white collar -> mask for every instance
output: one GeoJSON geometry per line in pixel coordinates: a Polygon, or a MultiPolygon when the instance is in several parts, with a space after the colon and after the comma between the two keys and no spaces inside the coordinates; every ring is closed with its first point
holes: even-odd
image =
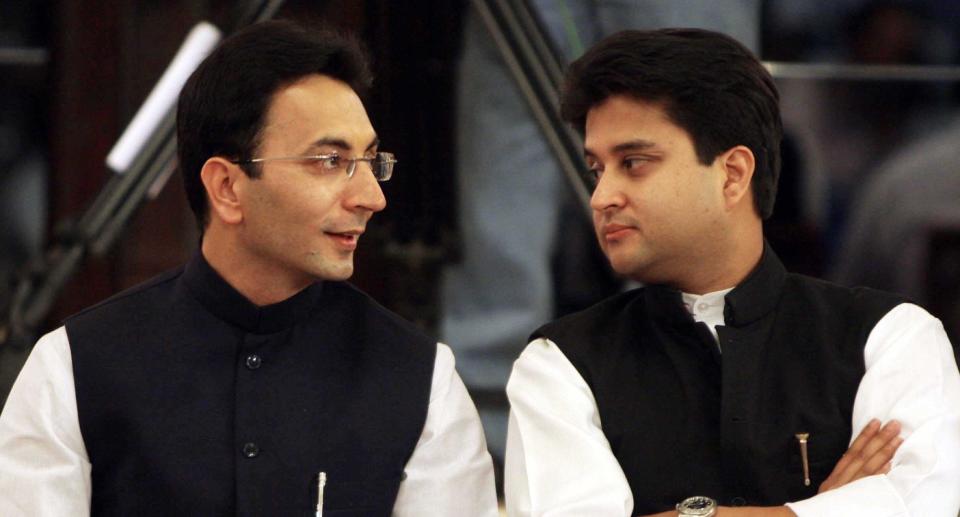
{"type": "Polygon", "coordinates": [[[724,315],[725,299],[725,295],[730,292],[733,288],[726,289],[712,292],[701,295],[682,293],[682,300],[685,308],[695,321],[705,323],[708,327],[715,339],[719,342],[716,326],[725,324],[724,315]]]}

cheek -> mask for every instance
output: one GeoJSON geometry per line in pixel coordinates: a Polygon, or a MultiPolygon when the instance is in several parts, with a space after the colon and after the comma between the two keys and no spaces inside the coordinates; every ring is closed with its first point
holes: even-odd
{"type": "Polygon", "coordinates": [[[700,216],[711,213],[722,199],[722,193],[719,186],[715,180],[715,175],[709,170],[705,170],[700,167],[692,166],[685,170],[681,178],[675,184],[675,196],[679,203],[681,208],[690,213],[700,216]]]}
{"type": "Polygon", "coordinates": [[[270,207],[275,213],[278,219],[281,219],[292,225],[308,223],[317,223],[332,216],[339,205],[338,193],[331,188],[302,188],[300,189],[291,189],[276,197],[270,201],[270,207]]]}
{"type": "Polygon", "coordinates": [[[679,219],[683,219],[692,208],[690,186],[676,177],[666,175],[650,178],[635,198],[635,202],[641,212],[648,218],[657,220],[660,225],[672,225],[679,219]]]}
{"type": "Polygon", "coordinates": [[[266,243],[275,248],[292,250],[315,247],[316,243],[310,237],[317,234],[322,230],[325,213],[330,201],[325,197],[310,193],[304,190],[296,191],[292,189],[272,190],[265,189],[251,198],[246,223],[250,238],[262,243],[266,243]]]}

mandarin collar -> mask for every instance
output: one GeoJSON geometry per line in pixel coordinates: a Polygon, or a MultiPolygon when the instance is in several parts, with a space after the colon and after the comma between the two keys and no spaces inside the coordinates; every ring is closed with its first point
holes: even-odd
{"type": "Polygon", "coordinates": [[[682,295],[681,291],[675,288],[661,284],[649,284],[643,290],[644,303],[650,310],[654,318],[663,322],[678,326],[687,325],[694,323],[692,316],[687,312],[683,304],[682,295]]]}
{"type": "Polygon", "coordinates": [[[316,282],[287,299],[267,306],[258,306],[245,297],[223,279],[204,258],[201,251],[197,250],[185,266],[182,278],[189,291],[200,303],[204,308],[219,318],[247,332],[259,334],[275,333],[293,326],[307,317],[319,301],[323,288],[322,282],[316,282]]]}
{"type": "Polygon", "coordinates": [[[779,301],[786,278],[786,271],[782,263],[768,243],[764,241],[763,253],[758,264],[746,279],[725,296],[724,320],[726,325],[736,327],[743,327],[760,319],[774,310],[779,301]]]}
{"type": "MultiPolygon", "coordinates": [[[[743,327],[761,318],[774,310],[779,300],[786,277],[786,271],[782,263],[765,240],[760,261],[748,276],[725,296],[724,325],[736,327],[743,327]]],[[[693,322],[693,318],[684,306],[681,291],[670,286],[650,284],[643,290],[646,304],[658,319],[676,324],[688,324],[693,322]]]]}

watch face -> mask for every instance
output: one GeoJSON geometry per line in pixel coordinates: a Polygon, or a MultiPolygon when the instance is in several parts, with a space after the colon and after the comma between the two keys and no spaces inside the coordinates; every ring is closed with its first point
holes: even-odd
{"type": "Polygon", "coordinates": [[[698,498],[686,504],[685,508],[691,510],[708,509],[713,506],[713,502],[711,500],[704,498],[698,498]]]}
{"type": "Polygon", "coordinates": [[[680,516],[690,517],[701,516],[705,517],[714,515],[717,507],[716,501],[710,498],[701,496],[694,496],[686,499],[676,506],[680,516]]]}

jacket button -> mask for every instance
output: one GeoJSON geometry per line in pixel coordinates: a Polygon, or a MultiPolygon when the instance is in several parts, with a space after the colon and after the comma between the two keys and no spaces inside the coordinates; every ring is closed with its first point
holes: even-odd
{"type": "Polygon", "coordinates": [[[258,456],[260,452],[259,447],[255,443],[249,442],[243,445],[242,451],[243,455],[247,458],[254,458],[258,456]]]}
{"type": "Polygon", "coordinates": [[[735,507],[739,507],[744,506],[747,504],[746,500],[742,497],[738,496],[731,499],[731,505],[735,507]]]}
{"type": "Polygon", "coordinates": [[[256,354],[251,354],[246,357],[245,365],[248,369],[253,370],[257,369],[261,366],[262,362],[261,357],[256,354]]]}

